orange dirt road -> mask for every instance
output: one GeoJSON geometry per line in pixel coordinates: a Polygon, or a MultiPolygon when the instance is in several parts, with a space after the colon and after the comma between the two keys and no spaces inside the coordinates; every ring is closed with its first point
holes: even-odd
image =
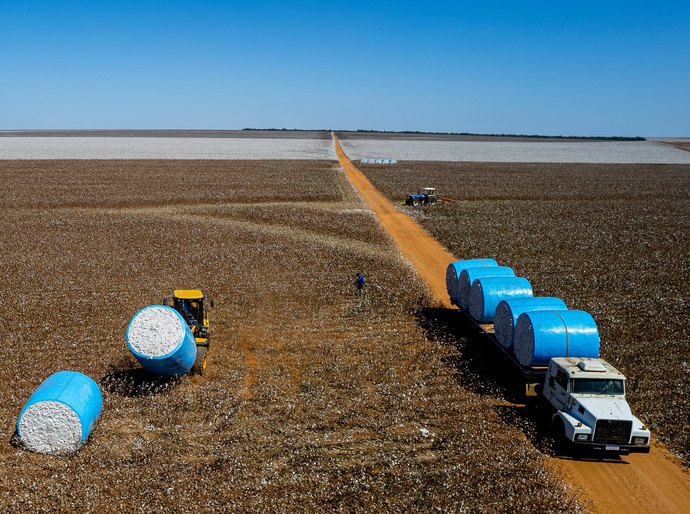
{"type": "MultiPolygon", "coordinates": [[[[661,445],[654,445],[650,454],[634,454],[616,459],[601,461],[574,460],[550,458],[550,462],[561,472],[569,483],[579,489],[590,510],[605,513],[641,512],[668,513],[690,513],[690,475],[661,445]]],[[[347,177],[397,245],[405,258],[414,266],[433,294],[445,307],[452,308],[447,298],[445,272],[448,264],[457,259],[409,217],[393,206],[351,162],[344,153],[336,134],[332,133],[338,159],[347,177]]]]}
{"type": "Polygon", "coordinates": [[[380,223],[396,243],[406,260],[410,262],[438,300],[442,302],[445,307],[452,308],[447,296],[445,277],[446,268],[449,264],[457,259],[435,239],[422,229],[416,222],[393,206],[368,180],[363,173],[356,168],[344,153],[336,135],[332,133],[339,162],[349,180],[353,185],[363,200],[375,214],[380,223]]]}

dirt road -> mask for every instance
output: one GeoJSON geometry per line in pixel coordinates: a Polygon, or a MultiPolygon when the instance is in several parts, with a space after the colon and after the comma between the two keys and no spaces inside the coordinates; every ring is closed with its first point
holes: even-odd
{"type": "Polygon", "coordinates": [[[404,256],[415,268],[421,277],[429,287],[434,296],[448,308],[452,307],[447,297],[445,278],[445,271],[449,263],[457,259],[435,239],[422,229],[417,223],[397,209],[386,199],[350,161],[344,153],[337,137],[333,134],[334,141],[339,161],[347,177],[356,189],[363,200],[372,210],[383,227],[392,238],[404,256]]]}
{"type": "MultiPolygon", "coordinates": [[[[649,455],[632,455],[604,462],[560,459],[550,459],[572,485],[580,489],[594,512],[690,512],[690,475],[662,446],[654,445],[649,455]]],[[[448,264],[456,258],[409,217],[393,206],[350,161],[344,153],[335,134],[333,134],[336,151],[343,170],[364,201],[374,212],[384,229],[390,234],[405,258],[411,263],[439,301],[450,308],[445,285],[445,270],[448,264]]]]}

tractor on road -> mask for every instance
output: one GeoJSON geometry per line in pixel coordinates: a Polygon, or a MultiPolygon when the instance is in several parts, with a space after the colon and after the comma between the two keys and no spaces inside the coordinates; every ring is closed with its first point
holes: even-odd
{"type": "Polygon", "coordinates": [[[409,206],[429,205],[433,205],[437,203],[437,197],[435,193],[435,188],[426,187],[416,194],[410,194],[407,199],[405,203],[409,206]]]}

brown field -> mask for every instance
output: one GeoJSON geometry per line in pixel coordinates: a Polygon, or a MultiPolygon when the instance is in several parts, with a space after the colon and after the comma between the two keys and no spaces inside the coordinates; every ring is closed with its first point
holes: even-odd
{"type": "Polygon", "coordinates": [[[435,307],[423,286],[389,243],[333,162],[161,161],[1,161],[0,166],[0,201],[5,219],[0,228],[2,255],[0,314],[11,335],[0,349],[0,460],[0,505],[2,511],[72,510],[121,511],[353,511],[559,511],[580,509],[573,492],[563,486],[544,465],[544,456],[527,443],[526,427],[503,421],[503,404],[471,377],[458,374],[460,347],[430,342],[426,337],[436,331],[424,314],[435,307]],[[215,298],[217,305],[211,313],[212,345],[207,376],[157,381],[141,373],[124,344],[124,327],[138,307],[157,302],[173,287],[200,287],[215,298]],[[105,408],[91,438],[77,454],[62,459],[25,452],[13,442],[14,425],[20,408],[37,385],[52,372],[66,368],[85,372],[102,385],[105,408]],[[353,277],[361,270],[368,278],[365,295],[354,294],[353,277]]]}
{"type": "Polygon", "coordinates": [[[515,268],[517,273],[530,279],[538,295],[562,297],[571,308],[587,310],[596,318],[602,338],[601,354],[630,377],[628,395],[633,411],[650,425],[655,438],[664,442],[688,465],[690,461],[690,381],[687,374],[690,363],[690,334],[685,314],[690,301],[690,167],[682,165],[622,165],[405,162],[383,168],[369,165],[360,166],[376,187],[401,206],[406,194],[424,186],[434,186],[448,201],[431,208],[403,208],[459,258],[492,257],[515,268]]]}

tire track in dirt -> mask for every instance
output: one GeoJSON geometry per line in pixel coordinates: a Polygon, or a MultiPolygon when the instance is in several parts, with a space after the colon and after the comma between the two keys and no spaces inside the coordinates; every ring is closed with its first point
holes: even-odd
{"type": "MultiPolygon", "coordinates": [[[[690,512],[690,475],[661,445],[653,444],[652,453],[643,455],[635,454],[611,461],[590,461],[549,458],[549,462],[573,485],[582,491],[589,508],[597,512],[690,512]]],[[[445,282],[445,271],[448,264],[457,259],[419,226],[416,222],[392,205],[351,162],[343,151],[336,134],[331,132],[337,155],[344,172],[363,200],[372,210],[383,227],[390,235],[406,259],[412,264],[438,300],[447,308],[452,308],[447,298],[445,282]]]]}

